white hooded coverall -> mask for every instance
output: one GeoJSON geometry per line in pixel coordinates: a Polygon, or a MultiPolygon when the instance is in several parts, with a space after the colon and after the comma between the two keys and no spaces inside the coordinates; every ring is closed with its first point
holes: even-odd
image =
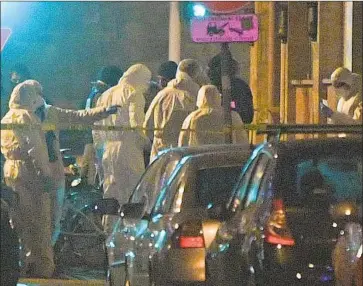
{"type": "MultiPolygon", "coordinates": [[[[78,124],[84,124],[88,125],[108,117],[109,113],[106,111],[106,107],[98,107],[86,110],[78,110],[78,111],[60,108],[49,105],[46,105],[45,110],[45,117],[44,124],[63,124],[67,125],[78,124]]],[[[55,132],[54,148],[57,154],[57,160],[50,163],[52,176],[56,182],[56,192],[51,192],[51,196],[53,216],[53,227],[52,244],[54,245],[58,238],[60,231],[60,222],[63,209],[65,186],[65,181],[64,168],[62,158],[60,151],[59,132],[55,132]]]]}
{"type": "MultiPolygon", "coordinates": [[[[96,106],[107,106],[116,105],[120,106],[118,113],[112,115],[108,118],[97,123],[97,125],[108,126],[118,126],[136,128],[141,128],[137,130],[111,131],[94,132],[94,142],[99,150],[102,144],[104,151],[102,160],[104,175],[104,180],[103,189],[105,198],[116,198],[120,205],[127,203],[132,191],[141,177],[145,169],[143,154],[143,149],[148,140],[143,134],[141,129],[145,118],[144,109],[145,103],[144,94],[147,90],[149,82],[151,78],[151,72],[145,65],[139,64],[134,64],[124,74],[117,85],[109,89],[101,95],[96,106]]],[[[104,227],[105,231],[109,231],[112,224],[108,216],[105,216],[104,227]]]]}
{"type": "MultiPolygon", "coordinates": [[[[182,61],[179,65],[176,74],[176,78],[168,83],[167,87],[160,91],[153,100],[146,114],[145,121],[143,126],[149,130],[154,128],[156,129],[153,133],[153,142],[150,159],[150,163],[154,160],[157,153],[163,149],[177,146],[179,133],[183,122],[190,113],[196,109],[196,99],[200,86],[198,83],[202,77],[202,71],[201,69],[194,60],[187,59],[182,61]],[[185,67],[188,68],[188,65],[196,65],[196,72],[191,75],[183,71],[185,67]]],[[[150,137],[152,137],[151,132],[144,132],[150,137]]]]}
{"type": "MultiPolygon", "coordinates": [[[[23,271],[26,272],[32,263],[33,269],[33,275],[46,277],[50,277],[54,271],[53,252],[51,242],[51,214],[49,196],[44,189],[45,180],[51,180],[50,166],[49,162],[44,133],[40,128],[31,130],[27,129],[17,129],[1,130],[1,150],[6,160],[4,166],[4,177],[6,184],[14,190],[19,196],[19,204],[13,215],[14,220],[14,224],[23,242],[23,246],[26,254],[28,254],[23,271]]],[[[25,82],[16,86],[13,91],[10,98],[9,105],[10,109],[1,121],[2,124],[41,124],[40,119],[33,112],[45,103],[39,94],[40,86],[34,82],[30,83],[25,82]]]]}
{"type": "MultiPolygon", "coordinates": [[[[35,248],[35,257],[46,256],[48,260],[52,260],[52,253],[47,246],[48,240],[44,241],[48,236],[48,232],[52,232],[49,242],[54,245],[60,233],[60,223],[64,202],[65,178],[62,157],[60,152],[58,132],[54,132],[53,149],[55,154],[54,159],[50,161],[44,130],[39,127],[30,130],[22,129],[1,130],[1,150],[5,157],[4,176],[7,184],[20,194],[22,205],[19,215],[19,227],[24,233],[24,242],[30,244],[29,249],[33,252],[35,248]],[[34,228],[29,226],[40,223],[42,224],[34,226],[40,228],[38,236],[34,237],[35,233],[34,228]],[[38,199],[44,196],[44,200],[38,199]],[[46,216],[40,219],[40,215],[46,216]]],[[[16,123],[21,124],[42,124],[35,112],[38,108],[44,106],[44,124],[89,124],[110,116],[105,107],[76,111],[59,108],[45,104],[42,94],[42,87],[37,81],[28,80],[14,87],[9,104],[10,110],[0,122],[6,124],[16,123]]],[[[50,273],[46,267],[39,268],[42,273],[50,273]]]]}
{"type": "MultiPolygon", "coordinates": [[[[199,91],[197,101],[197,105],[198,109],[190,114],[183,123],[182,128],[183,130],[180,132],[178,146],[196,146],[210,144],[224,144],[226,135],[224,131],[224,111],[221,105],[221,96],[216,86],[212,85],[204,85],[199,91]],[[187,129],[191,131],[186,131],[187,129]]],[[[231,111],[232,123],[232,135],[232,144],[248,144],[248,136],[246,130],[243,129],[243,123],[238,113],[234,111],[231,111]]]]}
{"type": "Polygon", "coordinates": [[[362,78],[359,74],[351,73],[348,69],[340,67],[341,68],[336,69],[331,76],[332,83],[334,87],[338,83],[345,83],[345,85],[339,88],[335,87],[336,93],[340,98],[337,105],[337,111],[332,114],[331,119],[334,124],[362,124],[362,78]]]}

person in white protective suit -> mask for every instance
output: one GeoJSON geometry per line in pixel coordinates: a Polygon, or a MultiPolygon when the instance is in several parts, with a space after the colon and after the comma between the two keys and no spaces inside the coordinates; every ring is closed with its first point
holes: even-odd
{"type": "MultiPolygon", "coordinates": [[[[102,94],[97,103],[97,106],[110,106],[115,104],[120,106],[118,113],[113,115],[106,119],[96,123],[97,125],[108,126],[120,126],[128,128],[140,128],[131,130],[97,132],[97,137],[94,144],[98,144],[97,149],[101,143],[104,149],[102,162],[104,174],[104,181],[103,186],[104,198],[116,198],[120,205],[127,203],[133,189],[141,177],[145,169],[143,154],[144,145],[148,143],[148,139],[143,135],[142,126],[145,117],[144,110],[145,103],[144,94],[147,90],[151,75],[150,71],[144,64],[134,64],[123,75],[119,81],[118,85],[111,88],[102,94]]],[[[104,216],[104,229],[107,233],[112,230],[113,219],[109,216],[104,216]]]]}
{"type": "Polygon", "coordinates": [[[38,81],[28,80],[17,85],[12,92],[9,103],[10,110],[1,121],[2,124],[26,124],[34,125],[31,129],[19,128],[1,130],[1,150],[6,160],[4,167],[4,177],[6,184],[19,194],[20,200],[19,211],[14,214],[16,223],[28,254],[24,271],[31,271],[31,275],[38,277],[51,277],[54,267],[52,247],[55,243],[60,232],[60,223],[64,198],[64,188],[65,180],[62,159],[59,147],[59,135],[52,131],[44,132],[41,128],[40,123],[50,123],[54,124],[61,123],[67,124],[78,123],[92,123],[96,120],[100,120],[117,111],[116,107],[92,109],[88,111],[76,111],[63,109],[52,106],[46,104],[42,96],[42,87],[38,81]]]}
{"type": "MultiPolygon", "coordinates": [[[[86,180],[88,185],[92,185],[99,189],[102,186],[103,182],[102,157],[98,154],[104,152],[94,148],[93,136],[92,135],[94,131],[90,131],[86,133],[86,144],[84,150],[81,172],[81,176],[82,180],[86,180]]],[[[98,73],[97,77],[97,81],[92,83],[93,85],[91,92],[88,96],[86,104],[85,109],[89,109],[95,107],[97,103],[98,98],[108,89],[116,85],[123,74],[123,71],[119,67],[115,66],[104,66],[98,73]]]]}
{"type": "Polygon", "coordinates": [[[179,133],[183,122],[190,113],[196,109],[196,99],[200,86],[206,83],[206,77],[197,61],[192,59],[185,59],[180,62],[177,69],[176,78],[168,83],[167,87],[160,91],[153,100],[147,112],[144,124],[145,132],[150,138],[153,136],[153,143],[150,158],[151,163],[158,152],[164,149],[177,146],[179,133]],[[154,129],[157,129],[153,132],[147,132],[154,129]]]}
{"type": "MultiPolygon", "coordinates": [[[[178,146],[196,146],[208,144],[224,144],[226,135],[224,131],[224,110],[221,105],[222,101],[221,95],[217,87],[213,85],[205,85],[198,91],[197,104],[198,109],[190,114],[185,120],[182,126],[182,131],[180,132],[178,146]]],[[[238,113],[234,111],[231,111],[232,123],[232,144],[249,144],[247,132],[243,128],[243,123],[238,113]]]]}
{"type": "Polygon", "coordinates": [[[331,119],[332,124],[362,124],[362,77],[358,74],[350,72],[347,68],[339,67],[332,73],[331,78],[332,84],[335,89],[337,96],[340,97],[337,106],[337,110],[335,112],[325,105],[321,103],[320,107],[321,109],[321,113],[331,119]]]}

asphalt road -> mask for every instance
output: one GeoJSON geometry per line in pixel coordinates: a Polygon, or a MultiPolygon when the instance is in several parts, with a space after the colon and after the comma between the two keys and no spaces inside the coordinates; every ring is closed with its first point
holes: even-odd
{"type": "Polygon", "coordinates": [[[28,278],[20,279],[18,286],[43,286],[47,285],[52,286],[75,285],[73,286],[84,285],[100,285],[105,286],[105,271],[101,269],[93,269],[77,267],[71,267],[73,268],[66,269],[59,273],[57,273],[56,278],[52,279],[36,279],[28,278]]]}
{"type": "Polygon", "coordinates": [[[85,285],[100,286],[104,286],[106,281],[102,280],[90,280],[86,281],[78,280],[73,280],[53,279],[21,279],[17,285],[18,286],[74,286],[81,286],[85,285]]]}

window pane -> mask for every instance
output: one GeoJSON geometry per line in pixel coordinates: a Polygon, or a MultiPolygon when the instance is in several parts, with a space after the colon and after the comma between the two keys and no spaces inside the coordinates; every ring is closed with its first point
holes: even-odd
{"type": "Polygon", "coordinates": [[[149,214],[155,202],[156,197],[165,186],[168,182],[176,166],[180,159],[180,157],[172,153],[168,153],[160,157],[149,166],[146,170],[140,181],[134,191],[130,199],[130,203],[136,203],[146,201],[147,205],[147,211],[149,214]]]}
{"type": "MultiPolygon", "coordinates": [[[[183,165],[179,164],[175,169],[175,174],[168,182],[159,193],[157,197],[155,206],[154,211],[156,213],[164,213],[169,211],[176,193],[178,192],[182,182],[184,182],[185,183],[187,179],[186,175],[186,171],[188,168],[189,164],[187,163],[183,165]]],[[[185,184],[183,184],[183,191],[184,193],[185,184]]]]}
{"type": "Polygon", "coordinates": [[[289,182],[289,186],[280,183],[279,192],[283,191],[283,195],[289,203],[293,205],[309,203],[309,198],[316,198],[316,195],[324,195],[324,199],[328,199],[332,202],[337,202],[349,199],[354,201],[361,202],[362,198],[362,157],[349,158],[333,156],[302,160],[291,162],[284,175],[285,182],[289,182]]]}
{"type": "Polygon", "coordinates": [[[234,186],[237,180],[241,170],[241,166],[231,166],[233,167],[228,167],[212,168],[208,169],[198,170],[197,175],[196,194],[195,201],[198,206],[202,207],[209,208],[215,205],[224,205],[227,201],[230,196],[234,186]]]}
{"type": "Polygon", "coordinates": [[[232,201],[228,202],[229,204],[228,208],[230,208],[233,212],[237,210],[240,206],[243,200],[245,199],[248,181],[250,180],[252,172],[253,169],[257,160],[255,157],[252,162],[250,162],[241,179],[239,180],[235,189],[235,193],[233,198],[232,201]]]}
{"type": "Polygon", "coordinates": [[[246,202],[244,207],[246,207],[250,205],[250,203],[258,201],[257,200],[257,199],[259,192],[261,182],[264,175],[264,171],[266,170],[267,166],[268,159],[267,155],[262,154],[258,159],[258,161],[254,168],[253,173],[251,177],[251,179],[248,184],[248,193],[246,202]]]}

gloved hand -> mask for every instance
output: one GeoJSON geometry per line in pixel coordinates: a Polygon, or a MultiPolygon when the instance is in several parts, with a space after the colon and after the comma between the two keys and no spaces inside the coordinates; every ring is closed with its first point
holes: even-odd
{"type": "Polygon", "coordinates": [[[330,118],[332,116],[333,112],[333,110],[331,109],[322,102],[320,102],[320,113],[326,117],[330,118]]]}
{"type": "Polygon", "coordinates": [[[117,113],[118,109],[118,108],[122,107],[118,105],[112,105],[114,106],[107,107],[106,112],[107,113],[110,115],[117,113]]]}

